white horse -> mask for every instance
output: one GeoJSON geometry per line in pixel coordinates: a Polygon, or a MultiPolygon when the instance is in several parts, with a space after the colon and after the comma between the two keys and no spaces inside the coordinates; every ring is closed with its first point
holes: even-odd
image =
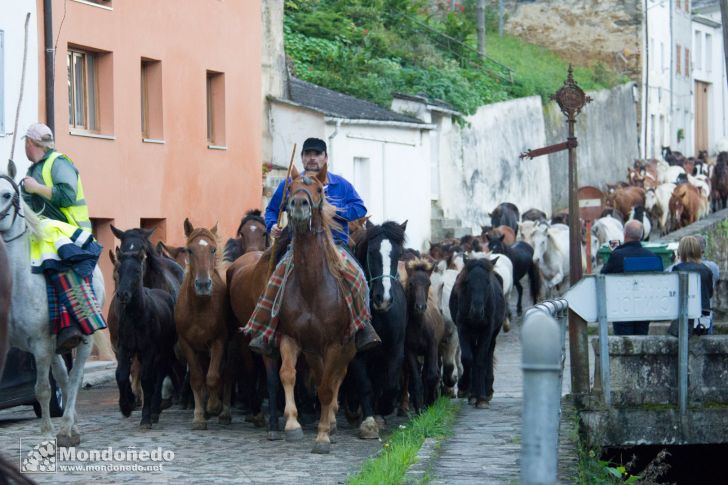
{"type": "Polygon", "coordinates": [[[551,292],[555,291],[560,294],[565,282],[568,286],[570,268],[569,257],[569,229],[567,225],[559,224],[549,225],[545,223],[539,223],[534,226],[531,234],[534,251],[533,260],[538,263],[548,290],[551,292]]]}
{"type": "Polygon", "coordinates": [[[645,207],[656,221],[661,235],[664,235],[667,231],[666,226],[669,213],[669,201],[676,186],[674,183],[664,183],[659,185],[656,189],[648,189],[646,192],[646,202],[645,207]]]}
{"type": "Polygon", "coordinates": [[[623,228],[623,224],[617,219],[610,216],[599,218],[592,226],[592,234],[596,237],[598,246],[597,249],[612,240],[619,240],[619,244],[624,243],[623,228]]]}
{"type": "MultiPolygon", "coordinates": [[[[81,441],[76,422],[76,400],[83,378],[84,366],[92,348],[92,339],[88,338],[76,348],[76,353],[70,378],[61,355],[55,353],[55,335],[51,334],[45,277],[31,272],[30,255],[30,234],[38,235],[41,230],[41,222],[33,211],[24,204],[18,187],[7,178],[1,178],[0,183],[0,235],[6,244],[13,282],[9,327],[10,345],[34,354],[37,371],[35,393],[41,408],[41,433],[45,436],[52,437],[55,431],[50,418],[49,403],[51,395],[49,372],[51,368],[55,379],[61,388],[65,403],[64,413],[60,425],[60,430],[56,438],[59,446],[77,446],[81,441]]],[[[103,305],[105,294],[102,275],[97,265],[93,275],[93,285],[99,304],[103,305]]]]}

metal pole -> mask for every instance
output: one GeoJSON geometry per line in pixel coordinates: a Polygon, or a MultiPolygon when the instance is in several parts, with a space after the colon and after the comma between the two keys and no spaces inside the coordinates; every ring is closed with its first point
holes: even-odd
{"type": "Polygon", "coordinates": [[[586,222],[585,234],[586,232],[586,243],[585,247],[586,249],[586,258],[587,274],[592,274],[592,243],[591,245],[592,239],[591,231],[592,225],[592,221],[588,220],[586,222]]]}
{"type": "Polygon", "coordinates": [[[44,40],[45,54],[44,58],[45,62],[45,106],[46,124],[56,137],[54,107],[54,85],[55,73],[54,60],[55,54],[53,42],[52,15],[52,0],[44,0],[43,4],[44,40]]]}
{"type": "Polygon", "coordinates": [[[603,399],[606,406],[611,406],[611,391],[609,354],[608,327],[606,307],[606,284],[605,275],[600,274],[596,277],[597,311],[599,326],[600,369],[600,376],[603,399]]]}
{"type": "Polygon", "coordinates": [[[679,305],[678,358],[679,411],[681,418],[685,416],[687,411],[688,391],[688,320],[687,316],[688,304],[688,273],[684,272],[679,272],[679,305]]]}
{"type": "Polygon", "coordinates": [[[558,438],[560,418],[561,381],[561,365],[560,328],[554,319],[545,312],[535,311],[526,316],[521,332],[522,346],[523,393],[521,464],[520,484],[551,484],[556,483],[558,459],[558,438]]]}

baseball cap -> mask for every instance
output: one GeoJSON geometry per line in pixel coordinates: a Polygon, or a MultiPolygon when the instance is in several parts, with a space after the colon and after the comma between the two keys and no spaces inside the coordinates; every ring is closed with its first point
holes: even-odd
{"type": "Polygon", "coordinates": [[[46,125],[42,123],[33,123],[27,130],[24,138],[29,138],[36,141],[41,142],[48,142],[53,141],[54,138],[51,129],[46,125]]]}
{"type": "Polygon", "coordinates": [[[304,141],[302,152],[309,150],[313,150],[326,153],[327,149],[326,143],[323,140],[316,138],[309,138],[304,141]]]}

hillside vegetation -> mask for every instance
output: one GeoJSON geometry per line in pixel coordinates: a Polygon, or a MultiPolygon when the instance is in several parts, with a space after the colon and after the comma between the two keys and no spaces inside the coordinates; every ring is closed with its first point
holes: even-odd
{"type": "MultiPolygon", "coordinates": [[[[496,13],[490,8],[487,15],[487,59],[479,59],[476,48],[475,0],[463,0],[452,10],[431,6],[440,3],[448,6],[450,2],[434,2],[430,0],[286,0],[284,27],[286,53],[291,58],[295,75],[301,79],[389,107],[392,93],[425,94],[430,98],[446,101],[465,114],[473,113],[480,105],[537,94],[545,100],[559,88],[566,76],[568,61],[541,47],[529,44],[513,36],[498,37],[496,13]]],[[[623,80],[598,63],[593,66],[575,66],[575,78],[583,89],[590,90],[612,87],[623,80]]]]}

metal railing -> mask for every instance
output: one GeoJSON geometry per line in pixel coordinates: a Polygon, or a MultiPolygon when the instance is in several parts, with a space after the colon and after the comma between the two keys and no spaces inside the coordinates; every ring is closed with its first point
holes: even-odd
{"type": "Polygon", "coordinates": [[[521,333],[522,347],[523,397],[521,456],[521,483],[530,484],[555,483],[557,477],[559,433],[561,412],[561,394],[566,353],[567,303],[565,299],[557,299],[543,302],[533,307],[526,312],[521,333]]]}

